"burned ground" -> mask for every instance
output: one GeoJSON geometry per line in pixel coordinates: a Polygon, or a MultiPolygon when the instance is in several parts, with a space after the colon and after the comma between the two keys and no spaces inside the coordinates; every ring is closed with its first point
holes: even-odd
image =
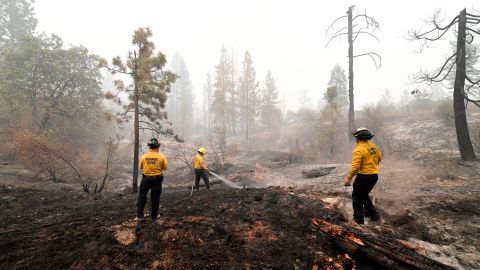
{"type": "Polygon", "coordinates": [[[311,227],[311,218],[320,217],[336,222],[343,221],[341,215],[319,202],[300,198],[291,191],[278,188],[251,190],[218,189],[197,194],[180,204],[167,206],[189,194],[188,190],[171,190],[164,193],[162,199],[165,205],[161,211],[161,218],[155,222],[147,220],[133,227],[127,224],[134,216],[135,196],[127,194],[103,195],[93,199],[66,189],[53,194],[39,189],[13,189],[3,185],[0,189],[2,202],[2,230],[0,235],[1,251],[1,269],[56,269],[60,268],[83,269],[241,269],[247,267],[254,269],[306,269],[323,256],[339,254],[311,227]],[[116,240],[114,230],[134,228],[136,240],[129,245],[123,245],[116,240]]]}
{"type": "MultiPolygon", "coordinates": [[[[342,186],[342,180],[350,164],[322,164],[316,161],[301,160],[290,153],[244,149],[233,156],[228,156],[221,175],[247,189],[234,190],[215,182],[211,192],[203,191],[188,198],[193,178],[186,167],[172,159],[171,170],[165,177],[160,219],[154,223],[147,220],[139,225],[134,222],[136,199],[128,190],[129,176],[108,184],[106,192],[93,196],[85,195],[75,183],[55,183],[43,179],[18,165],[0,165],[0,215],[0,269],[231,269],[312,269],[312,266],[327,267],[325,257],[346,260],[345,252],[337,248],[322,234],[312,226],[312,217],[349,227],[357,228],[351,221],[351,189],[342,186]],[[326,176],[305,179],[302,172],[319,166],[335,167],[326,176]]],[[[387,153],[381,165],[380,179],[373,194],[383,220],[381,224],[369,224],[359,229],[368,234],[385,236],[393,241],[403,240],[406,245],[426,256],[459,269],[477,269],[480,262],[480,226],[479,214],[480,194],[479,184],[480,166],[478,162],[464,163],[456,157],[442,157],[429,146],[419,148],[401,159],[387,153]]],[[[370,260],[352,256],[359,269],[382,269],[370,260]]],[[[212,164],[211,169],[219,172],[221,166],[212,164]]],[[[166,155],[173,155],[167,147],[166,155]]]]}

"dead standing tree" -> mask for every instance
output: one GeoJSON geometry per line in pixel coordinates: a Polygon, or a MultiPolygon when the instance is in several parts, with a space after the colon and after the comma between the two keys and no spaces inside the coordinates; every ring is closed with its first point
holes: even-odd
{"type": "MultiPolygon", "coordinates": [[[[348,79],[349,81],[349,101],[348,124],[349,131],[353,131],[356,127],[355,123],[354,108],[354,92],[353,94],[354,86],[354,81],[353,60],[358,57],[365,56],[369,56],[374,63],[377,69],[381,67],[381,56],[374,52],[368,52],[354,55],[353,50],[353,45],[354,43],[360,35],[366,35],[374,38],[378,41],[378,37],[371,32],[373,32],[379,29],[379,24],[374,17],[368,16],[365,11],[363,14],[353,14],[355,6],[350,6],[344,16],[339,17],[332,22],[326,31],[326,35],[330,37],[326,45],[328,48],[329,43],[336,38],[347,35],[348,39],[348,45],[349,73],[348,79]],[[336,30],[335,25],[339,22],[346,18],[347,20],[347,26],[341,28],[336,30]]],[[[352,142],[351,138],[349,141],[352,142]]]]}
{"type": "MultiPolygon", "coordinates": [[[[480,36],[480,15],[467,13],[465,8],[460,13],[451,20],[447,25],[443,26],[440,17],[440,11],[437,10],[432,17],[424,22],[429,27],[428,30],[420,31],[413,30],[409,32],[409,37],[413,40],[421,40],[423,42],[420,48],[420,52],[425,48],[427,48],[434,42],[441,40],[448,32],[456,30],[457,36],[457,43],[456,52],[447,59],[439,70],[432,73],[421,71],[414,76],[414,81],[419,84],[424,83],[430,84],[436,82],[440,82],[446,79],[450,72],[455,69],[455,78],[453,96],[453,103],[456,132],[458,145],[462,160],[475,160],[475,155],[470,137],[466,114],[466,107],[470,101],[480,108],[480,78],[466,73],[466,43],[471,44],[476,36],[480,36]]],[[[420,91],[416,89],[411,93],[416,93],[420,91]]]]}

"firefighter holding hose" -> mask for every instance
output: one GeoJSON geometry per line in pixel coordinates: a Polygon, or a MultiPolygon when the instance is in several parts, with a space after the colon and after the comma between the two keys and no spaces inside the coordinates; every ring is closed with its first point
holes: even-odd
{"type": "Polygon", "coordinates": [[[202,148],[198,149],[197,153],[194,158],[194,163],[193,161],[195,176],[195,190],[199,192],[199,183],[201,178],[203,179],[207,190],[210,190],[209,178],[207,173],[208,169],[204,163],[204,156],[206,152],[206,149],[202,147],[202,148]]]}
{"type": "Polygon", "coordinates": [[[376,145],[370,141],[374,135],[366,128],[361,127],[357,129],[353,134],[357,143],[353,151],[351,168],[344,180],[344,186],[351,186],[352,178],[356,175],[353,185],[352,202],[354,213],[354,221],[359,224],[364,224],[364,216],[369,218],[373,221],[379,221],[380,217],[369,196],[369,194],[377,182],[378,178],[378,169],[382,154],[376,145]]]}

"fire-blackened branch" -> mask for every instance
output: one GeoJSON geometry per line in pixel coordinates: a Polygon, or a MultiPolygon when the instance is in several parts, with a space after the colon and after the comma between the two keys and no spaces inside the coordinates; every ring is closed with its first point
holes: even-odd
{"type": "Polygon", "coordinates": [[[479,107],[480,107],[480,79],[476,80],[477,81],[473,80],[467,75],[466,78],[467,82],[470,83],[470,84],[462,94],[467,102],[470,102],[479,107]],[[473,89],[475,88],[477,89],[477,93],[474,93],[473,89]],[[474,98],[475,94],[478,97],[474,98]]]}
{"type": "MultiPolygon", "coordinates": [[[[475,30],[469,27],[466,27],[466,30],[474,33],[478,35],[480,35],[480,30],[475,30]]],[[[469,39],[469,43],[471,43],[473,41],[473,36],[471,33],[470,35],[472,38],[470,41],[469,39]]]]}
{"type": "MultiPolygon", "coordinates": [[[[409,31],[408,36],[411,40],[422,40],[423,42],[420,48],[420,52],[425,48],[430,47],[431,43],[435,41],[441,40],[447,33],[454,29],[453,25],[456,25],[459,21],[459,15],[455,16],[449,23],[442,27],[442,20],[440,17],[440,12],[438,9],[431,18],[427,20],[423,20],[428,27],[428,30],[423,31],[421,30],[413,30],[409,31]]],[[[465,40],[467,43],[471,44],[473,41],[475,35],[480,35],[480,29],[474,29],[474,25],[480,24],[480,16],[474,14],[466,13],[466,36],[471,38],[465,40]]]]}
{"type": "Polygon", "coordinates": [[[430,84],[434,82],[440,82],[444,80],[448,76],[455,65],[456,57],[457,54],[455,53],[446,60],[443,65],[436,74],[431,74],[427,72],[421,71],[416,75],[414,77],[414,82],[421,84],[421,83],[426,82],[424,83],[430,84]]]}
{"type": "Polygon", "coordinates": [[[436,10],[431,18],[423,21],[428,28],[428,30],[422,31],[422,29],[418,30],[409,30],[408,36],[410,40],[422,40],[423,42],[420,48],[420,53],[425,48],[430,47],[431,43],[438,40],[442,39],[445,35],[454,25],[458,23],[459,19],[458,15],[453,18],[449,23],[442,27],[441,25],[443,21],[440,17],[440,10],[436,10]]]}
{"type": "MultiPolygon", "coordinates": [[[[466,9],[463,9],[452,21],[445,26],[440,26],[439,11],[435,12],[432,18],[426,21],[427,24],[430,29],[424,32],[418,31],[410,31],[410,37],[414,40],[419,40],[423,41],[420,51],[427,47],[432,43],[441,39],[447,32],[455,30],[457,38],[456,41],[456,53],[448,58],[435,76],[420,72],[417,81],[421,83],[425,82],[428,84],[445,80],[455,66],[455,79],[453,89],[453,106],[455,118],[455,127],[459,149],[462,160],[475,160],[476,158],[470,136],[466,114],[466,106],[470,102],[480,107],[480,100],[476,100],[472,97],[476,95],[471,89],[479,83],[469,77],[471,70],[467,70],[467,62],[472,61],[474,57],[475,53],[468,50],[468,44],[471,44],[479,31],[472,28],[472,23],[475,23],[477,19],[476,15],[472,16],[467,14],[466,9]],[[471,85],[467,86],[468,81],[471,85]]],[[[420,91],[416,90],[414,92],[418,93],[420,91]]]]}
{"type": "MultiPolygon", "coordinates": [[[[440,40],[449,32],[457,31],[455,26],[459,23],[461,14],[456,16],[447,24],[442,25],[442,19],[440,19],[440,11],[438,10],[434,12],[432,17],[424,21],[430,29],[423,31],[419,30],[417,31],[413,30],[408,33],[411,40],[418,40],[423,41],[420,49],[420,53],[424,48],[428,48],[433,42],[440,40]]],[[[423,83],[430,84],[436,82],[440,82],[446,79],[453,69],[455,70],[457,63],[457,52],[447,59],[439,70],[433,74],[428,72],[421,71],[413,77],[413,81],[419,85],[423,83]]],[[[480,23],[480,15],[465,13],[466,20],[465,23],[465,36],[464,40],[466,44],[472,44],[476,36],[480,36],[480,29],[475,29],[474,26],[480,23]]],[[[473,90],[480,87],[479,82],[475,80],[478,78],[471,79],[467,73],[465,78],[467,83],[462,91],[462,95],[467,102],[471,102],[479,107],[479,101],[471,97],[476,95],[473,90]]],[[[476,55],[476,53],[471,51],[473,47],[466,47],[466,58],[470,59],[476,55]]],[[[466,67],[471,71],[477,71],[476,67],[471,65],[471,62],[477,63],[474,59],[470,61],[466,61],[466,67]]]]}
{"type": "Polygon", "coordinates": [[[374,52],[369,52],[367,53],[360,54],[358,55],[354,55],[354,58],[364,56],[369,56],[374,63],[377,70],[378,69],[381,67],[382,63],[382,59],[380,55],[374,52]]]}
{"type": "Polygon", "coordinates": [[[467,11],[466,15],[467,13],[467,16],[474,18],[478,18],[480,22],[480,15],[469,13],[467,11]]]}

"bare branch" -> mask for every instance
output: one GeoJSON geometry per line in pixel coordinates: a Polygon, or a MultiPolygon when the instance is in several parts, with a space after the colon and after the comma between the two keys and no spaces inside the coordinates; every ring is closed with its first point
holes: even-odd
{"type": "Polygon", "coordinates": [[[455,53],[447,59],[436,75],[432,76],[425,72],[423,74],[420,72],[421,75],[419,75],[417,81],[421,83],[422,82],[427,82],[429,85],[433,82],[440,82],[444,80],[452,70],[454,65],[455,65],[455,61],[451,61],[456,55],[456,53],[455,53]],[[448,70],[445,74],[441,79],[436,79],[442,74],[449,63],[451,63],[448,68],[448,70]]]}
{"type": "Polygon", "coordinates": [[[420,48],[420,53],[424,48],[428,48],[432,42],[442,39],[445,35],[451,28],[451,27],[457,23],[459,19],[459,15],[455,16],[450,23],[445,26],[440,26],[439,11],[436,11],[431,19],[425,21],[426,25],[431,25],[430,29],[425,31],[419,30],[413,30],[409,31],[408,35],[410,38],[410,40],[423,40],[423,43],[420,48]]]}
{"type": "Polygon", "coordinates": [[[360,33],[363,28],[362,26],[356,33],[357,34],[353,37],[352,41],[353,39],[353,42],[356,40],[360,33]]]}
{"type": "Polygon", "coordinates": [[[467,91],[471,89],[472,87],[476,86],[480,87],[480,80],[474,81],[467,75],[466,78],[467,81],[471,84],[470,87],[467,88],[467,91]]]}
{"type": "MultiPolygon", "coordinates": [[[[359,34],[366,34],[374,38],[378,41],[379,41],[379,38],[373,34],[369,32],[363,31],[358,31],[356,34],[357,37],[359,34]]],[[[355,38],[356,40],[356,37],[355,38]]]]}
{"type": "Polygon", "coordinates": [[[329,26],[325,32],[326,37],[327,36],[329,31],[333,26],[336,22],[343,18],[347,18],[348,16],[349,15],[346,15],[339,17],[332,22],[329,26]]]}
{"type": "Polygon", "coordinates": [[[371,58],[375,65],[376,69],[379,69],[381,66],[382,65],[381,60],[381,56],[378,54],[374,52],[367,52],[369,53],[358,54],[360,55],[355,55],[353,56],[354,58],[364,56],[369,56],[371,58]],[[377,64],[377,60],[379,61],[377,64]]]}
{"type": "MultiPolygon", "coordinates": [[[[361,34],[366,34],[371,36],[378,40],[378,37],[369,32],[364,30],[365,29],[373,28],[375,30],[379,28],[379,24],[375,19],[375,18],[368,16],[365,10],[365,13],[356,15],[352,18],[352,24],[355,19],[360,18],[365,18],[365,25],[361,26],[359,30],[352,34],[355,36],[352,41],[355,41],[357,37],[361,34]]],[[[347,34],[349,33],[344,31],[346,30],[348,31],[348,27],[344,27],[340,29],[333,33],[327,42],[325,47],[328,47],[329,43],[334,39],[340,36],[345,35],[349,35],[347,34]]],[[[326,35],[328,36],[333,27],[336,22],[343,18],[349,17],[347,16],[349,15],[344,15],[334,20],[327,29],[326,31],[326,35]]],[[[353,28],[359,26],[358,22],[351,27],[353,28]]],[[[355,8],[355,6],[351,6],[350,8],[355,8]]]]}
{"type": "Polygon", "coordinates": [[[442,27],[438,25],[438,21],[434,18],[432,18],[432,22],[436,29],[441,30],[447,30],[453,25],[458,22],[459,16],[458,14],[457,16],[455,16],[449,24],[444,27],[442,27]]]}
{"type": "Polygon", "coordinates": [[[328,41],[325,47],[328,47],[329,43],[334,39],[337,37],[344,35],[348,35],[348,33],[342,32],[343,33],[339,33],[331,37],[328,41]]]}
{"type": "Polygon", "coordinates": [[[367,27],[367,28],[371,27],[375,30],[379,28],[379,24],[374,17],[371,17],[366,14],[366,10],[364,13],[365,14],[360,14],[355,16],[352,20],[353,21],[358,18],[365,18],[365,23],[367,27]]]}
{"type": "Polygon", "coordinates": [[[478,107],[480,107],[480,100],[476,100],[469,97],[468,96],[464,91],[461,91],[461,94],[467,102],[471,102],[472,103],[478,107]]]}
{"type": "Polygon", "coordinates": [[[35,138],[32,138],[32,141],[36,144],[46,152],[49,153],[58,158],[67,164],[74,172],[78,178],[78,179],[82,181],[84,179],[83,178],[77,168],[70,159],[59,153],[51,147],[50,146],[35,138]]]}
{"type": "Polygon", "coordinates": [[[472,14],[467,12],[466,15],[469,16],[477,18],[480,18],[480,15],[472,14]]]}
{"type": "MultiPolygon", "coordinates": [[[[480,35],[480,30],[475,30],[469,27],[466,27],[466,30],[470,31],[478,35],[480,35]]],[[[472,37],[472,42],[473,40],[473,35],[472,37]]]]}
{"type": "Polygon", "coordinates": [[[413,36],[413,39],[418,40],[424,40],[432,42],[435,41],[440,40],[448,31],[449,30],[444,30],[432,29],[432,30],[422,33],[412,32],[413,36]],[[437,35],[436,36],[431,38],[427,36],[429,34],[436,31],[437,31],[437,35]]]}

